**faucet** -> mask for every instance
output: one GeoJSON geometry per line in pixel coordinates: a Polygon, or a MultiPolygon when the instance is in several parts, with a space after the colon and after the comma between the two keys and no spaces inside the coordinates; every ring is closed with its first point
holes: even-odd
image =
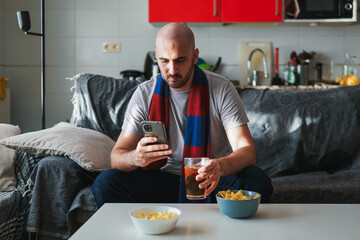
{"type": "Polygon", "coordinates": [[[264,53],[261,49],[257,48],[253,50],[252,50],[249,56],[249,58],[247,64],[248,75],[247,80],[250,85],[256,86],[258,81],[258,71],[253,70],[253,78],[251,81],[251,59],[253,54],[257,51],[258,51],[262,54],[263,58],[264,72],[264,77],[266,80],[269,76],[267,70],[267,63],[266,58],[264,53]]]}

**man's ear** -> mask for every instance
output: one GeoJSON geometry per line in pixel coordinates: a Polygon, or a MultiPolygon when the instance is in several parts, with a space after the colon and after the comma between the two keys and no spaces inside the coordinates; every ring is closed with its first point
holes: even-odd
{"type": "Polygon", "coordinates": [[[194,64],[193,62],[194,66],[197,62],[199,57],[199,50],[200,49],[196,48],[194,50],[194,64]]]}

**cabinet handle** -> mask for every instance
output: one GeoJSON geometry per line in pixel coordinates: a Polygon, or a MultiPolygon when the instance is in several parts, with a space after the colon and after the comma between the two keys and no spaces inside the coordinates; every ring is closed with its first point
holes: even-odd
{"type": "Polygon", "coordinates": [[[218,15],[217,10],[217,0],[213,0],[213,16],[216,17],[218,15]]]}
{"type": "Polygon", "coordinates": [[[278,0],[275,0],[275,16],[279,16],[278,4],[278,0]]]}

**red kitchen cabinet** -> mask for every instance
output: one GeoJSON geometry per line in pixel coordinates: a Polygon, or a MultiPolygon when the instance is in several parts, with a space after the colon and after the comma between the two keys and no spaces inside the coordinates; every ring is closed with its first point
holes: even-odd
{"type": "Polygon", "coordinates": [[[220,14],[221,0],[157,0],[149,0],[149,22],[220,22],[221,20],[220,14]]]}
{"type": "Polygon", "coordinates": [[[282,0],[229,0],[222,0],[221,8],[221,12],[222,22],[282,22],[282,0]]]}
{"type": "Polygon", "coordinates": [[[203,0],[149,0],[149,22],[282,22],[282,0],[203,0]]]}

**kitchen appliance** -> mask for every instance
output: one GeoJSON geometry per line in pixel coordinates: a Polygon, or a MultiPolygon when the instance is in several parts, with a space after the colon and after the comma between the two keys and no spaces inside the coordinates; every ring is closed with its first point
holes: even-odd
{"type": "Polygon", "coordinates": [[[356,22],[357,18],[357,0],[284,0],[284,21],[288,22],[300,20],[309,21],[332,22],[356,22]]]}
{"type": "Polygon", "coordinates": [[[309,67],[311,62],[316,54],[316,53],[312,51],[310,52],[303,50],[304,51],[300,53],[298,57],[301,63],[301,67],[300,71],[301,77],[301,84],[304,85],[312,84],[315,82],[309,79],[310,71],[309,67]]]}
{"type": "Polygon", "coordinates": [[[160,71],[155,54],[155,51],[149,51],[146,56],[145,60],[144,69],[144,75],[146,80],[151,79],[149,78],[154,77],[160,73],[160,71]]]}
{"type": "Polygon", "coordinates": [[[134,80],[138,78],[142,78],[142,80],[148,80],[152,77],[157,75],[160,71],[157,62],[155,55],[155,51],[150,51],[146,54],[144,66],[144,71],[132,70],[125,70],[120,72],[120,75],[125,79],[134,80]]]}
{"type": "Polygon", "coordinates": [[[136,70],[123,70],[125,71],[121,71],[120,74],[121,75],[123,79],[130,80],[136,80],[138,78],[142,78],[143,76],[143,72],[136,70]]]}
{"type": "Polygon", "coordinates": [[[317,77],[316,82],[319,83],[322,81],[322,66],[323,64],[319,62],[317,62],[316,65],[317,77]]]}

